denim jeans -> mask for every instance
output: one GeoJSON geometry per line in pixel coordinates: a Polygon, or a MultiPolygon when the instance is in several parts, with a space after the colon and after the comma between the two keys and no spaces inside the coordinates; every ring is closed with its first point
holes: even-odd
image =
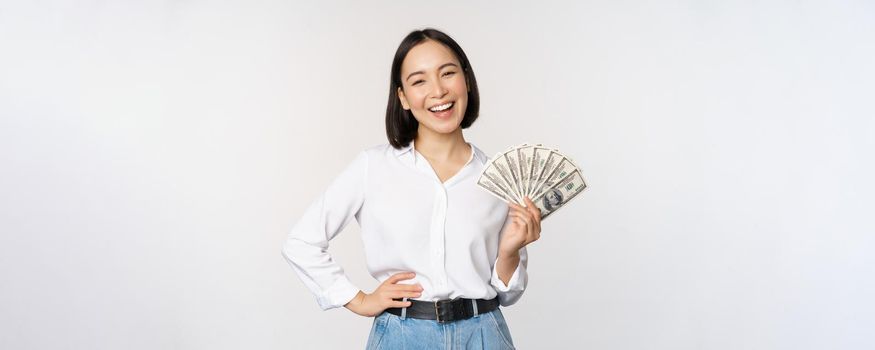
{"type": "Polygon", "coordinates": [[[404,318],[385,312],[375,318],[372,326],[367,345],[367,350],[384,349],[390,350],[404,349],[514,349],[509,330],[504,318],[499,308],[491,312],[480,314],[469,319],[443,323],[432,320],[404,318]]]}

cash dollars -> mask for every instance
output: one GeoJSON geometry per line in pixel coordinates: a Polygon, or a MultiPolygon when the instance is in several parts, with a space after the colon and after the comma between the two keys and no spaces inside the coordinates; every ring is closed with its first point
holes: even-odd
{"type": "Polygon", "coordinates": [[[581,171],[572,160],[555,149],[538,144],[531,145],[526,143],[510,148],[493,156],[484,167],[477,180],[477,185],[498,198],[508,203],[512,202],[526,206],[523,198],[528,197],[541,212],[542,220],[563,206],[585,189],[587,185],[581,171]]]}

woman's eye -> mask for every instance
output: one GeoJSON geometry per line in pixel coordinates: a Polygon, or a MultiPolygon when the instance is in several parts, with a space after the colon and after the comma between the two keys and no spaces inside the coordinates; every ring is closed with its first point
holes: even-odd
{"type": "Polygon", "coordinates": [[[451,71],[447,71],[449,72],[446,72],[445,71],[444,76],[447,76],[455,74],[457,72],[451,71]]]}
{"type": "Polygon", "coordinates": [[[421,80],[418,80],[416,81],[412,84],[412,85],[416,86],[425,81],[421,80]]]}

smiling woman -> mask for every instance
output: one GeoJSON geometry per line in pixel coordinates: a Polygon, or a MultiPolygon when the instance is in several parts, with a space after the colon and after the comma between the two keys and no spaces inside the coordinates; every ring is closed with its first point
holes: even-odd
{"type": "Polygon", "coordinates": [[[502,202],[476,186],[475,179],[489,160],[484,152],[465,140],[462,129],[470,127],[479,115],[479,94],[473,71],[467,57],[455,41],[441,31],[426,29],[410,33],[399,46],[392,65],[386,120],[387,144],[368,148],[360,154],[307,210],[288,236],[283,254],[305,284],[314,294],[323,310],[343,306],[357,314],[375,318],[368,341],[368,349],[436,348],[493,349],[514,349],[513,341],[499,306],[510,306],[520,299],[527,285],[527,255],[525,246],[540,237],[540,212],[528,198],[526,207],[502,202]],[[374,291],[368,294],[353,285],[327,252],[328,243],[354,218],[360,223],[369,273],[382,284],[374,291]]]}
{"type": "Polygon", "coordinates": [[[448,133],[448,129],[464,129],[470,127],[479,115],[479,92],[475,76],[468,59],[464,52],[454,40],[442,32],[432,29],[427,29],[420,31],[414,31],[404,39],[397,50],[392,64],[386,120],[387,135],[392,146],[397,148],[407,146],[419,132],[420,122],[426,127],[424,132],[448,133]]]}

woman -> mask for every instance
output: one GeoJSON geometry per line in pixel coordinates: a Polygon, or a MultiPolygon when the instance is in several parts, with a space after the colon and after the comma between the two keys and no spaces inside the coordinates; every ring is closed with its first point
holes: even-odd
{"type": "Polygon", "coordinates": [[[356,314],[375,318],[367,345],[368,349],[481,349],[513,349],[513,343],[499,306],[509,306],[520,298],[527,284],[527,257],[525,246],[540,237],[540,212],[527,197],[525,207],[512,203],[505,204],[476,186],[476,178],[487,162],[486,154],[464,139],[462,130],[471,126],[479,114],[479,94],[474,73],[465,54],[455,41],[441,31],[427,29],[411,32],[399,45],[392,65],[386,127],[389,143],[363,150],[307,210],[291,231],[283,249],[284,256],[324,309],[344,306],[356,314]],[[326,251],[329,242],[354,217],[360,225],[370,274],[382,283],[374,292],[366,293],[353,285],[326,251]]]}

